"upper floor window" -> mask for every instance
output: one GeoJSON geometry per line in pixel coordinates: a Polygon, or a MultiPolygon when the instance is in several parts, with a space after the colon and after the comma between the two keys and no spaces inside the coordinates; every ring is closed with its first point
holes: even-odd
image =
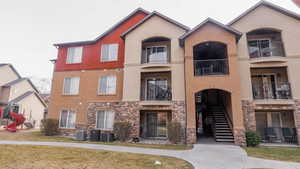
{"type": "Polygon", "coordinates": [[[114,119],[114,114],[116,114],[112,111],[98,111],[96,115],[96,128],[98,129],[111,130],[113,129],[114,119]]]}
{"type": "Polygon", "coordinates": [[[117,61],[118,59],[118,44],[104,44],[103,46],[102,44],[101,51],[101,60],[102,62],[117,61]]]}
{"type": "Polygon", "coordinates": [[[112,75],[110,76],[104,76],[100,78],[99,86],[98,91],[99,94],[108,95],[117,93],[116,92],[116,76],[112,75]]]}
{"type": "Polygon", "coordinates": [[[68,77],[64,79],[64,83],[63,92],[64,95],[75,95],[79,94],[79,88],[80,78],[78,77],[68,77]]]}
{"type": "Polygon", "coordinates": [[[247,37],[249,54],[250,58],[256,58],[265,57],[276,56],[285,57],[283,45],[281,37],[281,33],[282,32],[271,29],[258,29],[247,33],[247,37]]]}
{"type": "Polygon", "coordinates": [[[168,63],[169,61],[169,53],[170,39],[161,37],[156,37],[154,38],[150,38],[142,42],[142,64],[145,63],[155,63],[153,64],[162,63],[168,63]]]}
{"type": "Polygon", "coordinates": [[[82,59],[82,55],[83,47],[70,47],[69,49],[68,47],[67,55],[67,59],[66,63],[68,64],[81,63],[82,59]]]}
{"type": "Polygon", "coordinates": [[[62,128],[75,128],[76,115],[75,111],[67,110],[62,110],[60,114],[60,118],[59,127],[62,128]]]}

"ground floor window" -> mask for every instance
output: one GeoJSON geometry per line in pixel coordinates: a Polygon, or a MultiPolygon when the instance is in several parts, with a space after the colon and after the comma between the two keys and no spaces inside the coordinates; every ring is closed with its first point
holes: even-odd
{"type": "Polygon", "coordinates": [[[292,111],[257,111],[255,117],[256,115],[256,125],[257,133],[261,136],[263,141],[266,142],[275,142],[282,143],[280,142],[290,143],[297,142],[297,137],[295,125],[294,120],[294,116],[292,111]]]}
{"type": "Polygon", "coordinates": [[[60,116],[60,128],[75,128],[76,115],[75,111],[67,110],[62,110],[60,116]]]}
{"type": "Polygon", "coordinates": [[[114,119],[114,114],[116,114],[112,111],[100,110],[102,111],[98,111],[96,117],[96,128],[101,129],[107,130],[111,130],[113,129],[114,119]]]}
{"type": "Polygon", "coordinates": [[[170,118],[170,113],[166,112],[146,111],[148,112],[141,112],[141,137],[148,138],[166,138],[167,136],[167,125],[170,118]]]}

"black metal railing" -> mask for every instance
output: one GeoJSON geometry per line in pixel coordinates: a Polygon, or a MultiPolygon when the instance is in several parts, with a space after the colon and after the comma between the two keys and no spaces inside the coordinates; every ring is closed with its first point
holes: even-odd
{"type": "Polygon", "coordinates": [[[260,85],[256,84],[252,84],[253,94],[254,99],[291,99],[292,97],[292,95],[290,85],[288,82],[282,83],[277,83],[271,82],[268,84],[262,84],[260,85]]]}
{"type": "Polygon", "coordinates": [[[254,58],[269,57],[276,56],[285,57],[283,46],[283,43],[280,41],[271,41],[271,43],[267,46],[271,46],[269,47],[265,47],[263,48],[261,44],[257,46],[251,46],[249,43],[248,45],[250,58],[254,58]]]}
{"type": "Polygon", "coordinates": [[[171,88],[165,88],[158,85],[152,85],[146,89],[144,89],[143,87],[142,92],[141,100],[148,101],[163,101],[170,100],[172,99],[172,95],[171,88]]]}
{"type": "Polygon", "coordinates": [[[209,60],[194,60],[194,75],[197,76],[215,75],[222,75],[229,74],[229,72],[228,59],[211,59],[209,60]]]}
{"type": "Polygon", "coordinates": [[[258,136],[259,134],[263,142],[268,143],[297,143],[298,141],[296,128],[292,128],[274,127],[270,127],[262,128],[264,127],[259,128],[258,126],[257,130],[258,136]]]}

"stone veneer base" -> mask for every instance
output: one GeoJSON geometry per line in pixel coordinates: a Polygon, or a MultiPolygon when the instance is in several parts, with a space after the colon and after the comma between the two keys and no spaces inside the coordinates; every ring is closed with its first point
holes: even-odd
{"type": "Polygon", "coordinates": [[[185,102],[183,101],[172,101],[170,105],[171,106],[144,106],[140,105],[140,102],[103,102],[89,103],[87,114],[87,129],[88,131],[95,128],[96,126],[96,112],[100,110],[111,110],[115,112],[115,117],[114,121],[117,122],[124,122],[124,121],[128,122],[132,124],[132,127],[130,135],[131,138],[140,136],[140,112],[149,110],[153,111],[171,111],[171,115],[173,123],[174,122],[180,122],[182,127],[182,143],[185,143],[186,138],[185,137],[186,116],[185,111],[185,102]]]}

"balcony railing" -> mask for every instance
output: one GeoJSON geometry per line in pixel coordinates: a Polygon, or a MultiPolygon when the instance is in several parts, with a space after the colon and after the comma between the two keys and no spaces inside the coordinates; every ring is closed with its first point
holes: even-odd
{"type": "Polygon", "coordinates": [[[167,52],[161,52],[159,53],[155,53],[148,55],[144,54],[143,56],[142,54],[142,58],[141,63],[144,64],[164,64],[169,63],[169,58],[167,52]]]}
{"type": "Polygon", "coordinates": [[[254,99],[291,99],[292,97],[290,86],[290,84],[286,82],[287,83],[277,83],[271,82],[271,83],[264,85],[262,85],[252,84],[253,91],[253,95],[254,99]]]}
{"type": "Polygon", "coordinates": [[[291,128],[273,127],[266,127],[268,128],[261,127],[257,127],[257,131],[258,133],[261,137],[263,142],[268,143],[297,143],[298,141],[297,135],[296,128],[291,128]]]}
{"type": "Polygon", "coordinates": [[[145,101],[164,101],[171,100],[172,97],[171,88],[165,88],[158,85],[153,85],[145,89],[143,87],[142,92],[142,94],[141,99],[145,101]]]}
{"type": "Polygon", "coordinates": [[[248,41],[249,52],[250,58],[254,58],[269,57],[276,56],[285,57],[283,47],[283,43],[280,41],[274,41],[270,42],[266,41],[267,42],[261,42],[261,44],[252,44],[249,42],[248,41]]]}
{"type": "Polygon", "coordinates": [[[228,59],[213,59],[209,60],[194,60],[194,72],[195,76],[199,76],[214,75],[221,75],[228,74],[229,72],[228,59]]]}

